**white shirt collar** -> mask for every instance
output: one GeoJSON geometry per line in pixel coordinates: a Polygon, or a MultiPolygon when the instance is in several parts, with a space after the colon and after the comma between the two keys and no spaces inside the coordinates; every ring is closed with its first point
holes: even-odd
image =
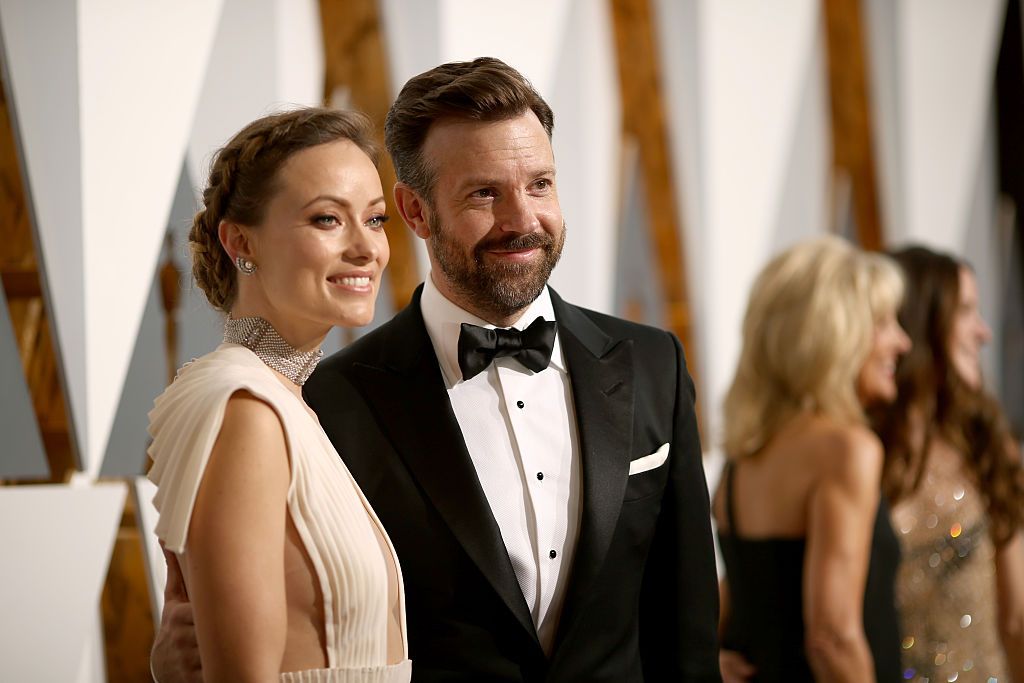
{"type": "MultiPolygon", "coordinates": [[[[496,326],[463,309],[445,297],[437,288],[432,279],[429,273],[425,281],[420,303],[423,319],[448,388],[452,388],[463,379],[458,362],[458,341],[462,323],[468,323],[492,329],[496,326]]],[[[518,320],[509,327],[522,330],[540,316],[547,321],[556,320],[548,288],[545,286],[540,295],[529,306],[518,320]]],[[[566,371],[559,338],[556,334],[552,353],[550,367],[562,372],[566,371]]]]}

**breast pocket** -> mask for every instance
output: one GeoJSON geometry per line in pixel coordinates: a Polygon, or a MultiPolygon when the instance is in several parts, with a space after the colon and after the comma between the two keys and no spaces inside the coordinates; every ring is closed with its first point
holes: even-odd
{"type": "Polygon", "coordinates": [[[668,461],[670,454],[670,443],[665,443],[653,453],[631,460],[628,480],[624,498],[624,502],[635,501],[659,494],[665,487],[669,468],[668,461]]]}

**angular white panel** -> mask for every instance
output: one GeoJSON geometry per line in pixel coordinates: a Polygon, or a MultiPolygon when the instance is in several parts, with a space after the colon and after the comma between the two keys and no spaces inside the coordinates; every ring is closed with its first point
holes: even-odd
{"type": "Polygon", "coordinates": [[[82,651],[79,672],[74,683],[108,683],[106,668],[106,655],[103,634],[104,626],[102,613],[97,609],[88,631],[85,644],[82,651]]]}
{"type": "Polygon", "coordinates": [[[906,235],[905,198],[902,189],[903,176],[901,155],[899,112],[902,100],[900,84],[901,72],[899,62],[901,34],[898,21],[900,5],[889,0],[865,0],[862,9],[867,65],[867,76],[877,180],[884,236],[889,244],[900,244],[906,235]]]}
{"type": "Polygon", "coordinates": [[[753,277],[770,255],[780,215],[787,168],[795,145],[803,143],[797,127],[802,99],[808,91],[807,78],[819,77],[820,71],[809,68],[822,27],[819,3],[809,0],[779,0],[770,4],[748,0],[702,0],[698,8],[700,57],[699,76],[702,140],[702,245],[706,279],[695,291],[698,296],[714,296],[714,305],[705,304],[706,348],[715,350],[707,355],[704,403],[716,415],[739,353],[741,320],[753,277]]]}
{"type": "Polygon", "coordinates": [[[278,39],[274,44],[277,60],[275,72],[277,76],[277,98],[284,102],[307,105],[319,105],[324,99],[324,78],[325,66],[319,4],[319,0],[275,0],[275,22],[278,39]]]}
{"type": "Polygon", "coordinates": [[[1018,309],[1024,310],[1024,299],[1004,299],[1010,266],[1007,251],[1009,230],[1005,224],[1000,225],[1000,201],[998,169],[998,137],[994,99],[988,99],[984,115],[976,171],[969,178],[967,209],[963,228],[957,233],[957,242],[950,246],[940,244],[939,248],[966,260],[973,268],[978,289],[979,311],[993,330],[993,341],[981,348],[981,363],[987,389],[999,397],[1001,387],[1024,380],[1024,375],[1010,375],[1001,368],[1002,355],[999,342],[1002,331],[1007,329],[1009,322],[1000,315],[1005,303],[1015,302],[1018,309]]]}
{"type": "Polygon", "coordinates": [[[967,3],[956,0],[907,0],[900,4],[900,81],[903,99],[900,115],[900,138],[906,202],[907,237],[924,238],[955,251],[962,243],[967,230],[974,180],[980,162],[984,131],[993,85],[995,65],[1006,4],[1006,0],[977,0],[967,3]]]}
{"type": "MultiPolygon", "coordinates": [[[[442,63],[442,0],[423,0],[411,3],[406,0],[380,0],[379,4],[391,77],[392,94],[396,97],[407,80],[442,63]]],[[[415,237],[412,241],[419,274],[431,271],[425,242],[415,237]]]]}
{"type": "Polygon", "coordinates": [[[94,475],[98,473],[165,230],[220,9],[220,1],[184,0],[173,3],[139,3],[132,0],[92,0],[80,6],[79,49],[84,255],[85,265],[87,393],[90,409],[85,471],[94,475]]]}
{"type": "Polygon", "coordinates": [[[810,57],[804,65],[803,89],[799,96],[795,125],[796,131],[782,175],[783,182],[779,190],[778,205],[770,251],[775,253],[805,239],[828,232],[834,219],[828,204],[832,171],[832,154],[829,100],[826,69],[825,36],[823,30],[814,33],[815,39],[810,57]]]}
{"type": "Polygon", "coordinates": [[[613,34],[609,5],[588,0],[573,0],[572,9],[562,35],[562,48],[551,94],[542,92],[554,112],[555,118],[553,145],[558,172],[558,194],[568,232],[562,258],[551,278],[552,285],[566,298],[576,304],[609,313],[613,305],[615,251],[619,205],[621,162],[621,111],[613,34]]]}
{"type": "Polygon", "coordinates": [[[129,477],[144,473],[146,452],[150,439],[147,429],[149,412],[152,408],[154,399],[161,393],[168,383],[165,331],[165,316],[161,300],[158,277],[151,277],[151,284],[126,375],[118,400],[115,415],[104,451],[102,463],[99,473],[101,477],[129,477]]]}
{"type": "Polygon", "coordinates": [[[163,606],[163,592],[166,581],[167,567],[155,528],[159,518],[159,514],[152,502],[157,490],[156,486],[143,475],[133,479],[133,494],[136,507],[144,561],[146,567],[151,605],[151,611],[155,625],[160,623],[163,606]]]}
{"type": "Polygon", "coordinates": [[[0,285],[0,377],[4,388],[0,393],[0,432],[3,436],[3,453],[0,459],[0,479],[40,479],[49,477],[49,467],[38,428],[38,424],[26,382],[19,351],[9,316],[4,290],[0,285]]]}
{"type": "Polygon", "coordinates": [[[282,13],[290,10],[292,3],[281,0],[223,0],[223,9],[188,145],[189,172],[198,187],[205,186],[211,157],[228,139],[249,122],[266,114],[296,105],[317,105],[322,101],[323,55],[314,53],[312,48],[323,44],[319,22],[311,22],[310,3],[304,0],[298,6],[299,15],[282,22],[282,13]],[[311,82],[315,78],[320,82],[314,89],[311,82]]]}
{"type": "Polygon", "coordinates": [[[660,274],[654,265],[657,261],[651,238],[650,214],[647,204],[647,189],[638,151],[633,144],[624,149],[623,201],[619,219],[614,280],[615,285],[613,314],[658,327],[665,327],[665,302],[660,282],[660,274]]]}
{"type": "Polygon", "coordinates": [[[40,2],[33,0],[5,0],[0,3],[0,23],[14,128],[26,173],[24,179],[40,247],[43,284],[57,341],[58,364],[63,371],[75,444],[84,451],[88,437],[85,337],[86,333],[84,286],[80,148],[77,7],[75,0],[40,2]]]}
{"type": "Polygon", "coordinates": [[[89,635],[96,621],[100,597],[125,500],[126,486],[118,483],[78,487],[58,485],[0,488],[0,543],[4,558],[0,565],[0,601],[3,617],[0,621],[0,681],[79,681],[82,670],[96,670],[84,659],[89,635]]]}
{"type": "Polygon", "coordinates": [[[480,3],[473,0],[441,0],[441,49],[439,62],[466,61],[482,56],[496,57],[512,65],[523,74],[546,99],[552,95],[552,88],[568,31],[587,30],[567,22],[574,0],[493,0],[487,3],[486,11],[481,11],[480,3]]]}
{"type": "Polygon", "coordinates": [[[443,0],[422,0],[412,3],[405,0],[380,0],[379,4],[390,71],[392,92],[395,97],[408,79],[441,63],[441,5],[443,0]]]}
{"type": "MultiPolygon", "coordinates": [[[[707,377],[706,367],[713,348],[706,323],[707,310],[715,306],[714,298],[706,286],[705,232],[703,222],[704,180],[701,170],[701,159],[704,152],[699,82],[700,74],[700,53],[698,37],[698,16],[699,0],[655,0],[651,6],[660,58],[661,87],[665,105],[666,124],[669,130],[670,159],[673,169],[674,190],[682,224],[682,243],[685,251],[689,309],[693,322],[691,335],[696,348],[692,354],[687,348],[687,363],[699,377],[707,377]]],[[[706,404],[703,385],[697,388],[706,424],[710,425],[714,411],[706,404]]],[[[713,440],[707,438],[706,449],[714,445],[713,440]]]]}

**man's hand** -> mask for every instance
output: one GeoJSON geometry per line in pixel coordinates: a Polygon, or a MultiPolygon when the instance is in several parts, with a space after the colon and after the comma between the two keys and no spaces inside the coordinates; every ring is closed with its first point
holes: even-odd
{"type": "Polygon", "coordinates": [[[719,660],[723,683],[747,683],[756,672],[756,669],[738,652],[722,649],[719,654],[719,660]]]}
{"type": "Polygon", "coordinates": [[[161,683],[202,683],[202,671],[192,609],[177,558],[173,553],[163,550],[167,566],[167,579],[164,591],[164,606],[159,630],[156,635],[151,655],[151,670],[155,680],[161,683]]]}

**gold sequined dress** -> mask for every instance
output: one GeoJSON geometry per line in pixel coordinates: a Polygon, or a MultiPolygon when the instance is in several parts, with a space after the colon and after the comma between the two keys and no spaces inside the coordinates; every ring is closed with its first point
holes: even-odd
{"type": "Polygon", "coordinates": [[[903,559],[897,580],[897,601],[901,614],[904,679],[913,683],[1002,683],[1010,681],[998,636],[995,588],[994,545],[989,533],[985,504],[959,453],[944,444],[936,444],[932,449],[921,485],[915,493],[892,507],[893,523],[901,542],[903,559]]]}

